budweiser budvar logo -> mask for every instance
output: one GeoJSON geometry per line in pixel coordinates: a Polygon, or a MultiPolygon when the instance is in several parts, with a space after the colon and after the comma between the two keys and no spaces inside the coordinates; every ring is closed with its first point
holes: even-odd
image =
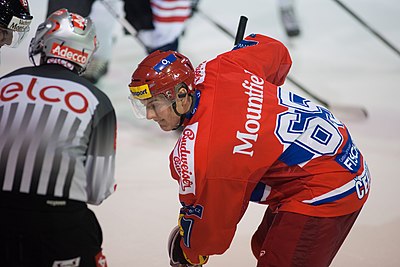
{"type": "Polygon", "coordinates": [[[195,124],[187,126],[183,131],[181,137],[176,146],[173,153],[173,161],[176,172],[180,175],[180,194],[195,194],[195,183],[194,150],[197,131],[197,122],[195,124]]]}
{"type": "Polygon", "coordinates": [[[87,62],[88,54],[86,53],[82,53],[82,52],[67,46],[62,46],[62,45],[58,43],[54,43],[51,50],[51,53],[56,56],[59,57],[75,62],[79,64],[84,64],[87,62]]]}
{"type": "Polygon", "coordinates": [[[182,136],[179,148],[180,152],[180,165],[181,187],[184,192],[187,188],[191,188],[193,182],[191,181],[191,177],[193,173],[190,171],[188,159],[191,154],[191,152],[187,147],[187,141],[190,140],[194,140],[195,136],[195,135],[191,129],[185,129],[182,134],[182,136]]]}

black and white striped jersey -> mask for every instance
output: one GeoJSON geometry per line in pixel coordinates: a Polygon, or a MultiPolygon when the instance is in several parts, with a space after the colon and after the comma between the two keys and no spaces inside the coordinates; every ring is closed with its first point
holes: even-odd
{"type": "Polygon", "coordinates": [[[114,109],[108,97],[88,81],[60,65],[41,65],[43,66],[22,68],[2,77],[0,81],[0,195],[2,191],[52,196],[81,201],[98,205],[114,191],[116,185],[114,176],[115,166],[116,131],[116,118],[114,109]]]}

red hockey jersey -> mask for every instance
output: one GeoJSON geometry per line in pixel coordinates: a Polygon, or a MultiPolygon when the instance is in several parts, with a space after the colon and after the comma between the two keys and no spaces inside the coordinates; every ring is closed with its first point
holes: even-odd
{"type": "Polygon", "coordinates": [[[170,167],[173,178],[179,182],[179,195],[182,206],[180,223],[184,233],[181,245],[187,257],[195,264],[199,255],[222,254],[229,246],[233,238],[237,225],[247,208],[249,201],[267,204],[276,211],[288,211],[313,216],[328,217],[349,214],[361,208],[368,196],[370,177],[364,158],[354,143],[345,125],[327,109],[301,96],[280,88],[291,66],[290,56],[283,44],[271,38],[260,35],[250,35],[235,49],[199,65],[196,71],[196,107],[186,122],[184,129],[170,156],[170,167]]]}

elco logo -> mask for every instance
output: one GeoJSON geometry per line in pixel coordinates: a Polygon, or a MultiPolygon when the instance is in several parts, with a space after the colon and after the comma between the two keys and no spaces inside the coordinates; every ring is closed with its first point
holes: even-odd
{"type": "Polygon", "coordinates": [[[6,102],[13,101],[18,98],[25,98],[31,101],[42,101],[52,103],[57,103],[59,102],[65,104],[66,107],[72,111],[80,114],[85,113],[89,107],[89,102],[85,95],[78,91],[68,90],[60,86],[52,84],[46,84],[38,78],[31,78],[28,84],[15,81],[7,84],[0,88],[0,101],[6,102]]]}
{"type": "Polygon", "coordinates": [[[82,52],[67,46],[62,46],[61,44],[55,43],[54,43],[50,52],[54,55],[77,63],[82,64],[86,63],[87,61],[88,54],[86,53],[82,53],[82,52]]]}

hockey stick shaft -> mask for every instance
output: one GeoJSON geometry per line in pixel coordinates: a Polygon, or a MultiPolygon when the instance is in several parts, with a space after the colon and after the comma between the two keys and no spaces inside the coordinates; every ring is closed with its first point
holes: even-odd
{"type": "Polygon", "coordinates": [[[353,11],[340,1],[338,0],[332,0],[335,2],[339,5],[346,11],[355,19],[360,23],[370,32],[384,43],[396,53],[400,56],[400,51],[380,34],[370,26],[356,14],[353,11]]]}
{"type": "MultiPolygon", "coordinates": [[[[244,28],[240,30],[241,31],[243,31],[243,34],[239,42],[243,39],[244,31],[247,22],[247,17],[245,22],[239,22],[238,31],[236,37],[229,31],[223,26],[206,14],[199,9],[198,10],[199,14],[201,14],[205,19],[209,21],[223,32],[227,34],[230,38],[235,38],[235,44],[237,44],[238,43],[236,39],[239,38],[239,34],[241,34],[239,31],[239,28],[244,26],[244,28]]],[[[286,78],[291,82],[297,87],[319,102],[327,107],[329,107],[329,106],[328,102],[322,99],[314,94],[309,90],[302,85],[297,81],[289,76],[286,78]]]]}
{"type": "Polygon", "coordinates": [[[289,81],[297,87],[299,88],[313,98],[328,108],[330,108],[330,104],[326,101],[323,99],[322,99],[307,89],[295,79],[289,76],[287,76],[287,80],[289,81]]]}
{"type": "Polygon", "coordinates": [[[243,40],[246,27],[248,19],[247,17],[243,16],[241,16],[239,22],[237,32],[235,38],[234,46],[235,45],[236,45],[241,41],[243,40]]]}
{"type": "MultiPolygon", "coordinates": [[[[287,79],[287,80],[293,84],[299,89],[304,92],[311,97],[321,104],[328,108],[332,108],[332,105],[329,104],[329,102],[316,95],[295,79],[289,75],[288,74],[287,79]]],[[[235,39],[235,44],[236,42],[236,38],[240,39],[240,35],[239,31],[240,23],[239,24],[237,35],[235,36],[228,30],[223,26],[207,15],[199,9],[198,8],[198,13],[202,15],[203,17],[230,37],[235,39]]],[[[359,111],[360,115],[361,118],[361,116],[365,118],[369,116],[368,115],[367,111],[363,108],[354,108],[353,111],[359,111]]],[[[244,24],[244,29],[246,25],[247,24],[244,24]]],[[[244,35],[244,30],[243,33],[244,35]]]]}
{"type": "Polygon", "coordinates": [[[197,13],[198,13],[202,16],[207,20],[209,21],[215,26],[227,35],[232,38],[235,39],[235,35],[234,35],[222,25],[213,19],[201,10],[202,9],[197,8],[197,13]]]}
{"type": "Polygon", "coordinates": [[[99,0],[108,11],[120,24],[126,31],[138,40],[143,47],[145,47],[145,46],[141,40],[137,37],[137,32],[136,30],[129,21],[124,18],[126,17],[121,16],[114,8],[114,7],[110,5],[107,1],[103,0],[99,0]]]}

